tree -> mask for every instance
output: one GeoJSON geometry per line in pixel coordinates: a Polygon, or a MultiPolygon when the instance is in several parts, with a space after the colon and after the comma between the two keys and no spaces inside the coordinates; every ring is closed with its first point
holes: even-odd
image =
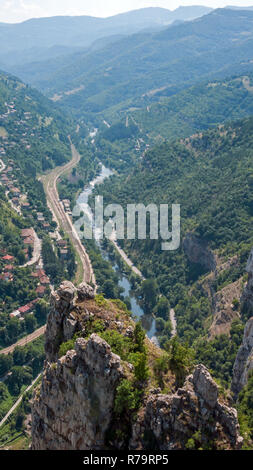
{"type": "Polygon", "coordinates": [[[31,333],[36,329],[37,325],[37,321],[34,315],[28,314],[25,318],[25,323],[26,329],[28,333],[31,333]]]}
{"type": "Polygon", "coordinates": [[[145,352],[145,339],[146,335],[144,330],[142,327],[140,322],[138,322],[135,327],[134,334],[135,350],[141,352],[145,352]]]}
{"type": "Polygon", "coordinates": [[[137,409],[139,402],[139,394],[138,390],[135,390],[132,384],[129,380],[125,379],[123,379],[118,387],[117,386],[114,407],[115,413],[120,415],[124,412],[128,413],[136,409],[137,409]]]}
{"type": "Polygon", "coordinates": [[[156,311],[157,316],[162,318],[167,321],[169,313],[170,309],[170,305],[168,300],[166,297],[162,296],[159,300],[157,304],[156,311]]]}
{"type": "Polygon", "coordinates": [[[141,288],[141,293],[146,310],[147,309],[148,309],[152,310],[156,304],[157,300],[158,290],[157,282],[153,279],[148,279],[144,281],[143,282],[141,288]]]}
{"type": "Polygon", "coordinates": [[[44,323],[46,320],[49,309],[48,303],[43,299],[40,299],[36,304],[35,311],[36,317],[39,322],[40,323],[44,323]]]}
{"type": "Polygon", "coordinates": [[[0,376],[4,376],[11,368],[13,364],[13,359],[11,355],[10,354],[8,355],[0,355],[0,376]]]}
{"type": "Polygon", "coordinates": [[[194,355],[194,350],[180,343],[177,336],[170,341],[168,349],[170,354],[169,365],[171,371],[175,374],[176,378],[176,384],[178,387],[182,386],[187,375],[190,371],[193,365],[194,355]]]}
{"type": "Polygon", "coordinates": [[[149,378],[150,374],[147,362],[147,356],[146,352],[142,353],[138,353],[136,359],[135,367],[134,370],[134,374],[136,379],[141,382],[144,382],[149,378]]]}

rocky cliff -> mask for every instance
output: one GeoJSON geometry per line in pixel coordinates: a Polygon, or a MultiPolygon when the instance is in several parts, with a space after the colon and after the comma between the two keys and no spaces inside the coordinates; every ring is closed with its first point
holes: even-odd
{"type": "Polygon", "coordinates": [[[241,301],[243,305],[247,310],[249,312],[253,314],[253,248],[252,250],[247,263],[246,270],[248,274],[248,281],[246,287],[242,296],[241,301]]]}
{"type": "Polygon", "coordinates": [[[236,398],[242,389],[247,383],[249,374],[249,373],[253,368],[253,316],[247,323],[244,331],[244,335],[243,342],[238,352],[234,366],[233,371],[233,377],[231,389],[236,398]]]}
{"type": "Polygon", "coordinates": [[[32,414],[32,449],[37,450],[112,449],[153,449],[162,450],[194,448],[229,449],[239,449],[242,443],[236,412],[224,399],[219,399],[218,387],[203,364],[196,366],[179,389],[175,386],[175,378],[170,370],[164,378],[167,386],[165,391],[157,387],[151,363],[162,355],[162,351],[146,339],[146,346],[151,376],[144,382],[134,382],[142,394],[140,406],[133,412],[125,411],[118,415],[115,410],[115,394],[123,379],[130,380],[133,375],[134,364],[124,360],[112,351],[115,344],[110,346],[101,336],[99,330],[103,327],[107,331],[116,332],[131,342],[134,334],[134,324],[129,315],[119,303],[94,299],[94,294],[88,285],[82,285],[76,290],[70,282],[64,282],[56,293],[52,293],[51,310],[48,321],[45,346],[46,358],[41,387],[37,389],[34,396],[32,414]],[[62,344],[66,345],[67,350],[62,356],[62,344]]]}
{"type": "MultiPolygon", "coordinates": [[[[250,318],[245,327],[244,333],[243,342],[238,352],[234,366],[233,373],[233,377],[231,389],[234,394],[236,399],[243,387],[247,384],[249,373],[253,368],[253,317],[250,318]]],[[[249,314],[253,313],[253,248],[252,250],[247,263],[246,270],[248,274],[248,281],[241,298],[242,309],[249,314]]]]}

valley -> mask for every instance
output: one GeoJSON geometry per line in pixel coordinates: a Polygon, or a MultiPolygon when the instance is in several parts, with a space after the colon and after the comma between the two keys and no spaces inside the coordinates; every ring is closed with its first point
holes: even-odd
{"type": "Polygon", "coordinates": [[[22,439],[34,450],[81,450],[94,448],[112,450],[253,450],[252,372],[253,366],[252,292],[253,204],[253,10],[247,9],[190,7],[171,11],[157,8],[138,10],[109,18],[63,17],[33,19],[13,26],[0,24],[0,36],[6,40],[0,56],[0,86],[0,448],[22,439]],[[167,224],[168,232],[172,226],[171,205],[178,204],[181,208],[180,247],[173,251],[161,250],[162,237],[152,237],[152,210],[148,208],[145,221],[136,209],[133,220],[146,224],[147,237],[126,236],[128,217],[122,219],[124,237],[117,239],[115,218],[118,208],[124,215],[129,205],[168,205],[167,224]],[[112,215],[102,215],[104,222],[115,224],[111,238],[83,237],[92,219],[93,233],[99,230],[92,218],[96,196],[102,196],[104,207],[112,205],[112,215]],[[23,39],[33,38],[33,48],[23,39]]]}

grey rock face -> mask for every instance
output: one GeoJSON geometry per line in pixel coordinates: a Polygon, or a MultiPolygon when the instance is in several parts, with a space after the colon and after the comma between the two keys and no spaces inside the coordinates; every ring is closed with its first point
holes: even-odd
{"type": "MultiPolygon", "coordinates": [[[[196,432],[200,433],[203,445],[218,440],[222,442],[226,449],[240,449],[243,440],[239,432],[239,427],[236,410],[225,405],[219,402],[218,397],[218,388],[206,368],[202,365],[198,365],[195,369],[192,375],[187,378],[183,387],[178,390],[176,394],[167,395],[151,393],[147,400],[144,418],[139,420],[133,425],[132,432],[132,437],[130,443],[130,449],[140,449],[143,445],[142,436],[148,429],[155,440],[157,448],[161,450],[174,450],[184,448],[185,444],[196,432]]],[[[150,444],[145,443],[146,447],[150,444]]]]}
{"type": "Polygon", "coordinates": [[[242,389],[247,383],[249,373],[253,368],[253,316],[247,323],[245,327],[244,334],[243,342],[238,352],[235,362],[233,370],[233,378],[231,388],[236,398],[242,389]]]}
{"type": "Polygon", "coordinates": [[[216,405],[218,397],[218,391],[217,384],[215,383],[207,369],[203,365],[199,365],[194,369],[193,380],[193,385],[195,390],[197,394],[199,394],[210,407],[214,407],[216,405]]]}
{"type": "Polygon", "coordinates": [[[47,363],[43,375],[42,385],[39,397],[35,397],[33,406],[32,419],[32,450],[75,450],[79,449],[86,450],[105,449],[105,434],[111,422],[113,409],[115,388],[123,374],[120,358],[111,352],[110,346],[94,333],[88,340],[78,339],[75,346],[75,350],[70,351],[63,357],[53,364],[47,363]]]}
{"type": "Polygon", "coordinates": [[[84,282],[78,287],[77,291],[78,299],[78,300],[82,301],[88,299],[93,299],[95,296],[95,292],[93,288],[88,284],[84,282]]]}
{"type": "Polygon", "coordinates": [[[252,314],[253,316],[253,248],[252,250],[249,257],[246,268],[246,272],[248,273],[248,282],[241,299],[241,301],[252,314]]]}
{"type": "Polygon", "coordinates": [[[50,305],[51,303],[51,310],[48,317],[47,326],[45,337],[45,348],[46,356],[49,361],[53,361],[57,356],[58,347],[63,341],[72,338],[71,334],[75,329],[76,325],[73,318],[68,320],[69,313],[73,307],[73,304],[76,290],[74,286],[71,282],[65,281],[61,285],[59,289],[51,294],[50,305]]]}
{"type": "Polygon", "coordinates": [[[209,248],[206,242],[200,239],[193,234],[192,233],[188,233],[185,238],[183,242],[183,247],[187,256],[189,260],[193,263],[199,264],[209,271],[214,271],[216,268],[216,260],[215,256],[209,248]]]}

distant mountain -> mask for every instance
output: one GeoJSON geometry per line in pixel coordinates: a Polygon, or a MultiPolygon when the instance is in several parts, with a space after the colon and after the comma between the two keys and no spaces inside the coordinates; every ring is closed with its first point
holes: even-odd
{"type": "MultiPolygon", "coordinates": [[[[253,75],[252,72],[249,76],[237,77],[225,80],[207,82],[193,86],[170,97],[161,97],[158,103],[155,103],[142,109],[127,113],[128,130],[132,123],[136,125],[140,133],[136,136],[136,127],[134,127],[132,147],[135,147],[137,139],[142,137],[152,143],[159,142],[164,139],[171,139],[191,136],[197,132],[204,131],[222,124],[246,117],[253,116],[253,75]]],[[[126,116],[109,127],[102,126],[101,136],[110,142],[116,140],[120,141],[120,136],[115,134],[115,130],[125,128],[126,116]]]]}
{"type": "Polygon", "coordinates": [[[225,8],[235,10],[253,10],[253,6],[246,7],[238,6],[228,6],[225,8]]]}
{"type": "MultiPolygon", "coordinates": [[[[116,35],[128,35],[144,29],[155,27],[161,27],[172,23],[176,20],[191,20],[207,13],[212,9],[198,6],[196,7],[183,7],[173,11],[161,8],[146,8],[125,13],[107,18],[98,18],[86,16],[74,17],[63,17],[65,16],[47,18],[33,19],[17,24],[10,24],[0,23],[0,41],[1,45],[0,62],[6,63],[7,65],[16,63],[17,52],[22,53],[22,60],[29,62],[25,58],[24,51],[30,51],[32,44],[33,49],[43,50],[44,57],[48,48],[50,53],[46,58],[50,58],[53,46],[63,46],[67,48],[88,47],[95,41],[104,37],[116,35]]],[[[55,51],[55,56],[59,56],[59,51],[55,51]]],[[[36,60],[36,56],[34,53],[32,60],[36,60]]],[[[67,53],[67,50],[62,53],[67,53]]]]}
{"type": "Polygon", "coordinates": [[[89,52],[85,51],[57,61],[37,63],[15,69],[15,73],[20,76],[26,81],[42,89],[52,96],[56,93],[58,101],[70,108],[80,115],[87,113],[109,112],[115,105],[118,110],[134,107],[143,107],[143,102],[149,103],[157,99],[161,95],[170,96],[181,89],[201,81],[245,73],[253,69],[253,11],[241,11],[239,16],[237,11],[226,9],[218,9],[196,20],[167,28],[157,33],[139,33],[125,38],[97,51],[89,52]]]}

